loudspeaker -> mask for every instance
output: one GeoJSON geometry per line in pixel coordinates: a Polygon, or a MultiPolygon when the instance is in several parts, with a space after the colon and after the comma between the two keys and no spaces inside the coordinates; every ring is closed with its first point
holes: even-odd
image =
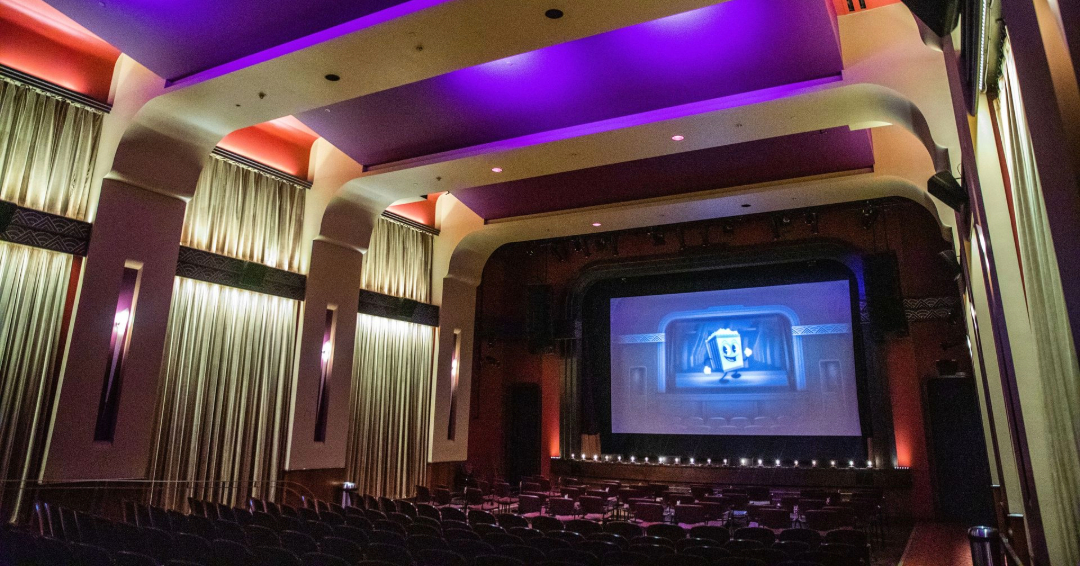
{"type": "Polygon", "coordinates": [[[0,233],[4,232],[10,224],[11,221],[18,207],[13,203],[0,201],[0,233]]]}
{"type": "Polygon", "coordinates": [[[244,287],[257,289],[262,287],[264,280],[270,269],[269,267],[258,263],[250,262],[246,262],[243,266],[240,278],[240,285],[244,287]]]}
{"type": "Polygon", "coordinates": [[[937,35],[943,37],[949,35],[959,22],[960,10],[960,0],[903,0],[904,4],[910,9],[912,13],[937,35]]]}
{"type": "Polygon", "coordinates": [[[908,329],[902,297],[899,284],[898,263],[896,256],[893,252],[882,252],[864,256],[863,261],[865,280],[865,289],[871,329],[875,338],[883,338],[889,335],[905,335],[908,329]]]}
{"type": "Polygon", "coordinates": [[[553,347],[552,339],[553,325],[552,309],[553,291],[551,285],[528,285],[527,289],[526,310],[526,333],[528,348],[531,353],[544,353],[552,351],[553,347]]]}
{"type": "Polygon", "coordinates": [[[969,201],[967,193],[963,188],[948,171],[940,171],[928,180],[927,184],[928,192],[948,206],[958,212],[961,212],[963,206],[967,205],[969,201]]]}

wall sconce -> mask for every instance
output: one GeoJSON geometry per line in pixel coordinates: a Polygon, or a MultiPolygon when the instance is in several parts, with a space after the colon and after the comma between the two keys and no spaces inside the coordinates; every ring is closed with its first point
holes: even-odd
{"type": "MultiPolygon", "coordinates": [[[[450,380],[451,384],[447,435],[447,439],[451,441],[455,440],[456,432],[457,392],[459,381],[459,377],[461,330],[456,328],[453,333],[453,346],[451,359],[450,376],[450,380]]],[[[571,454],[571,460],[575,456],[571,454]]]]}
{"type": "Polygon", "coordinates": [[[130,262],[123,270],[110,334],[109,357],[103,382],[95,425],[94,440],[98,442],[112,442],[115,434],[123,381],[123,368],[131,338],[131,333],[141,272],[141,264],[130,262]]]}
{"type": "Polygon", "coordinates": [[[320,372],[320,382],[317,400],[314,438],[314,442],[325,442],[328,418],[330,385],[333,363],[333,350],[336,322],[336,306],[329,306],[326,310],[323,341],[321,349],[320,372]]]}

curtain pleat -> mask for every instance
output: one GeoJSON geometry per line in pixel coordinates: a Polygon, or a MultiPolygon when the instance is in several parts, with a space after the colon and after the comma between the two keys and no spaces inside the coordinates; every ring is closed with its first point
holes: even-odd
{"type": "Polygon", "coordinates": [[[364,259],[361,283],[362,288],[384,294],[406,298],[422,302],[430,302],[431,272],[433,237],[408,226],[380,217],[372,234],[368,251],[364,259]]]}
{"type": "Polygon", "coordinates": [[[1050,431],[1048,438],[1052,452],[1051,472],[1059,493],[1054,503],[1063,522],[1059,532],[1069,534],[1063,538],[1068,555],[1068,564],[1080,563],[1080,371],[1063,294],[1060,272],[1045,206],[1010,45],[1006,40],[1004,51],[1005,64],[1000,82],[997,110],[1016,212],[1017,234],[1031,330],[1034,336],[1045,405],[1045,415],[1050,431]]]}
{"type": "Polygon", "coordinates": [[[81,220],[86,218],[91,185],[103,118],[101,114],[74,105],[23,86],[0,80],[0,199],[30,208],[81,220]]]}
{"type": "Polygon", "coordinates": [[[61,346],[59,342],[64,307],[72,265],[72,256],[41,249],[0,242],[0,481],[13,483],[0,483],[0,506],[8,519],[17,516],[23,498],[20,489],[27,481],[36,481],[39,474],[53,400],[57,390],[56,360],[61,346]]]}
{"type": "Polygon", "coordinates": [[[431,327],[366,315],[358,315],[351,394],[352,417],[347,449],[346,474],[362,492],[378,496],[405,497],[412,495],[415,485],[425,483],[429,449],[434,331],[431,327]]]}
{"type": "Polygon", "coordinates": [[[181,240],[182,245],[293,272],[301,272],[302,266],[303,227],[305,206],[305,189],[223,159],[213,155],[201,176],[192,200],[188,203],[181,240]]]}
{"type": "Polygon", "coordinates": [[[165,482],[153,494],[154,503],[173,508],[184,508],[187,496],[235,505],[244,503],[249,496],[273,499],[274,484],[283,465],[289,397],[294,377],[294,358],[299,302],[179,277],[175,282],[161,373],[155,439],[148,478],[165,482]]]}

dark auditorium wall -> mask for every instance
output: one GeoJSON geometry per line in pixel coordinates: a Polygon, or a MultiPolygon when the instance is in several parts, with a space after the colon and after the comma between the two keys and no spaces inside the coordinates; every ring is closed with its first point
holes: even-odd
{"type": "MultiPolygon", "coordinates": [[[[644,231],[619,233],[617,259],[610,248],[598,251],[593,245],[590,257],[570,247],[564,262],[537,242],[511,243],[497,250],[486,265],[477,300],[478,331],[470,418],[469,461],[482,477],[504,473],[506,423],[515,416],[506,405],[510,387],[516,383],[537,383],[542,388],[542,452],[539,456],[542,473],[550,473],[549,457],[559,455],[560,386],[564,359],[557,353],[530,353],[524,335],[528,285],[551,284],[553,291],[553,313],[563,313],[569,289],[582,270],[596,262],[680,254],[680,244],[676,226],[667,226],[665,243],[657,247],[644,231]]],[[[959,291],[948,266],[937,254],[952,247],[943,239],[936,221],[923,207],[910,201],[898,199],[880,202],[878,215],[870,228],[864,227],[863,203],[851,203],[817,209],[819,233],[814,235],[803,210],[789,211],[790,224],[782,227],[778,241],[774,235],[774,214],[750,215],[733,220],[734,234],[723,234],[722,221],[688,224],[684,229],[687,253],[774,244],[837,242],[851,246],[863,253],[893,250],[899,261],[901,292],[906,299],[948,297],[959,300],[959,291]],[[701,247],[704,224],[711,224],[709,246],[701,247]]],[[[917,518],[933,516],[933,497],[923,418],[923,382],[936,374],[935,360],[955,357],[962,371],[971,372],[971,364],[966,345],[963,318],[955,317],[910,321],[908,335],[886,339],[879,347],[879,355],[884,359],[891,399],[898,465],[912,468],[913,484],[910,513],[917,518]]]]}

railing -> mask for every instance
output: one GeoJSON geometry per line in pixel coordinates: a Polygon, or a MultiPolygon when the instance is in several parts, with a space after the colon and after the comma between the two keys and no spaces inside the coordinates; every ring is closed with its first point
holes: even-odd
{"type": "Polygon", "coordinates": [[[316,499],[313,493],[304,485],[289,480],[210,480],[82,479],[51,483],[39,483],[20,480],[0,480],[4,519],[23,523],[29,518],[34,502],[43,501],[114,519],[122,519],[124,500],[150,503],[184,512],[188,511],[188,497],[236,506],[246,506],[249,498],[269,499],[296,506],[306,506],[306,502],[316,499]]]}
{"type": "Polygon", "coordinates": [[[984,526],[977,526],[969,529],[968,534],[973,566],[1027,566],[1010,543],[1009,539],[996,528],[984,526]]]}

